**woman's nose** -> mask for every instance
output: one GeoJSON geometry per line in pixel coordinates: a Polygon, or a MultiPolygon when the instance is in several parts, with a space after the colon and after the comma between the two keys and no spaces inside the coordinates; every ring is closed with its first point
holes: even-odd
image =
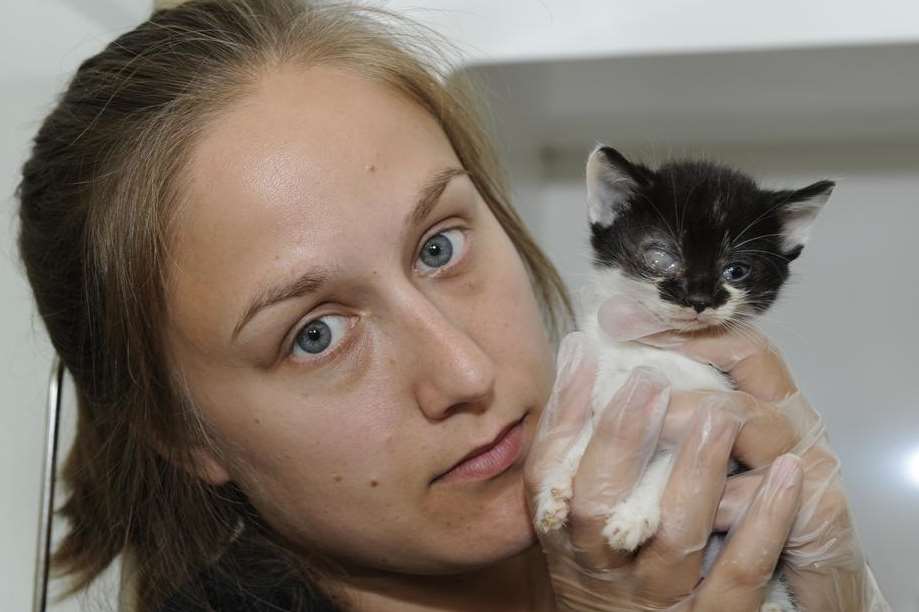
{"type": "Polygon", "coordinates": [[[453,319],[428,300],[416,300],[413,305],[407,348],[414,357],[411,373],[416,400],[423,413],[430,419],[438,420],[460,411],[472,411],[479,412],[487,410],[493,399],[495,380],[495,365],[470,333],[468,327],[453,319]]]}

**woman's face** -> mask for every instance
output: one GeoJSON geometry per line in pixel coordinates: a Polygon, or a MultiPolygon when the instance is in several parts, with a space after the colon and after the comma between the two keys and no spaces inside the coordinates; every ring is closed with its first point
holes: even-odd
{"type": "Polygon", "coordinates": [[[423,109],[388,88],[342,69],[289,67],[267,74],[256,90],[220,116],[194,148],[179,217],[169,289],[168,345],[222,454],[202,452],[204,477],[213,483],[236,480],[266,519],[294,542],[332,554],[346,564],[400,572],[445,573],[487,564],[521,551],[533,542],[523,492],[522,464],[554,375],[551,350],[521,258],[462,168],[441,128],[423,109]],[[486,478],[437,477],[522,418],[521,452],[508,469],[486,478]]]}

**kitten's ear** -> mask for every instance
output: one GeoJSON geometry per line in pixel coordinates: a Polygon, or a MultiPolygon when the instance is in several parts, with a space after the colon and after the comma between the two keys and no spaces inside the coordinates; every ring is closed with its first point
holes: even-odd
{"type": "Polygon", "coordinates": [[[814,221],[834,190],[836,184],[832,181],[824,180],[795,191],[784,191],[776,194],[780,204],[780,213],[783,225],[782,248],[789,260],[797,258],[807,241],[814,221]]]}
{"type": "Polygon", "coordinates": [[[614,222],[617,216],[627,208],[630,197],[640,184],[645,183],[646,179],[638,168],[612,147],[600,145],[593,150],[588,159],[586,171],[588,214],[590,223],[608,227],[614,222]]]}

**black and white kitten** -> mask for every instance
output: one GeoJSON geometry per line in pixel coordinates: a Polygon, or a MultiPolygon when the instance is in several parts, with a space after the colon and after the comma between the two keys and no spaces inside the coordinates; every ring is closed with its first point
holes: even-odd
{"type": "MultiPolygon", "coordinates": [[[[709,161],[671,161],[655,169],[630,161],[612,147],[599,146],[590,155],[587,166],[588,213],[593,254],[592,282],[579,308],[579,326],[593,340],[598,351],[598,373],[593,395],[593,423],[635,366],[652,366],[663,372],[675,390],[731,390],[729,378],[713,368],[680,355],[632,342],[616,342],[598,327],[598,309],[613,295],[630,297],[674,330],[687,331],[740,325],[767,310],[776,299],[789,274],[789,264],[801,254],[816,216],[836,185],[827,179],[797,190],[762,190],[747,174],[709,161]]],[[[615,550],[633,551],[657,531],[660,521],[660,499],[672,467],[672,449],[658,449],[630,497],[609,509],[604,535],[615,550]]],[[[589,427],[545,483],[538,498],[536,527],[548,530],[566,520],[572,479],[593,429],[589,427]]],[[[792,612],[797,609],[778,574],[772,581],[763,612],[792,612]]],[[[714,536],[706,549],[705,573],[720,549],[722,537],[714,536]]]]}

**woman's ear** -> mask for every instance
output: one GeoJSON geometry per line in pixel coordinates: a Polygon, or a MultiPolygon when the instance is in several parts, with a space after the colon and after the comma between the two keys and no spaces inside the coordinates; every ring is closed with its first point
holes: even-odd
{"type": "Polygon", "coordinates": [[[219,456],[219,451],[211,444],[197,442],[184,451],[176,450],[176,444],[167,444],[161,439],[155,437],[150,444],[159,456],[168,463],[216,487],[225,484],[231,480],[231,476],[224,463],[219,456]]]}
{"type": "Polygon", "coordinates": [[[189,454],[192,466],[183,466],[186,470],[200,478],[209,484],[216,486],[224,485],[231,480],[229,473],[221,461],[215,455],[212,449],[209,449],[202,446],[192,448],[189,454]]]}

